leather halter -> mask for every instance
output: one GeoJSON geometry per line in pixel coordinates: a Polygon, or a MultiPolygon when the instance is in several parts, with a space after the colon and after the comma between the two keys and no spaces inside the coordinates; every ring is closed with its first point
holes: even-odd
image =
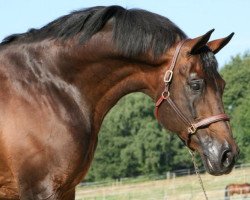
{"type": "Polygon", "coordinates": [[[203,128],[213,123],[220,121],[229,121],[230,118],[226,114],[222,113],[217,115],[215,115],[208,117],[196,122],[194,121],[189,120],[181,111],[177,106],[172,100],[170,97],[170,93],[169,89],[170,85],[173,75],[173,71],[176,64],[176,62],[182,46],[188,40],[184,40],[180,42],[176,48],[171,64],[169,68],[165,73],[164,78],[165,88],[161,95],[161,96],[157,101],[155,105],[155,115],[158,120],[158,112],[159,108],[164,101],[166,100],[171,107],[182,121],[187,127],[187,131],[189,135],[192,135],[196,133],[197,129],[203,128]]]}

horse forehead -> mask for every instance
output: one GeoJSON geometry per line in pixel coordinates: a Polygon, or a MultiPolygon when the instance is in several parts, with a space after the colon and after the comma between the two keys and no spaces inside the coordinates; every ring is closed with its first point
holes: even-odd
{"type": "Polygon", "coordinates": [[[202,61],[201,60],[199,57],[200,56],[191,56],[187,58],[186,59],[182,57],[182,61],[180,65],[180,69],[181,71],[185,71],[189,74],[188,75],[193,77],[197,76],[201,78],[203,78],[205,77],[205,73],[202,61]]]}
{"type": "Polygon", "coordinates": [[[191,72],[191,74],[195,74],[199,77],[205,77],[205,73],[201,62],[200,60],[196,60],[191,66],[190,74],[191,72]]]}
{"type": "Polygon", "coordinates": [[[197,55],[193,56],[190,56],[190,58],[186,60],[188,64],[185,65],[189,68],[188,70],[190,74],[196,74],[198,77],[206,79],[206,78],[212,80],[216,80],[223,83],[224,82],[217,70],[217,62],[215,58],[211,57],[204,60],[201,55],[197,55]]]}

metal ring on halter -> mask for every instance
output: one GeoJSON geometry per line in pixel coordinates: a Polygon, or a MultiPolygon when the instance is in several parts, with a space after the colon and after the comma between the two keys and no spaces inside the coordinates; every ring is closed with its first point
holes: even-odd
{"type": "Polygon", "coordinates": [[[192,123],[190,127],[188,127],[188,133],[192,135],[196,133],[197,129],[192,123]]]}
{"type": "Polygon", "coordinates": [[[167,83],[168,83],[172,80],[173,72],[172,70],[167,70],[164,76],[164,82],[167,83]]]}
{"type": "Polygon", "coordinates": [[[167,99],[170,95],[170,92],[168,91],[163,91],[162,93],[162,97],[163,99],[167,99]]]}

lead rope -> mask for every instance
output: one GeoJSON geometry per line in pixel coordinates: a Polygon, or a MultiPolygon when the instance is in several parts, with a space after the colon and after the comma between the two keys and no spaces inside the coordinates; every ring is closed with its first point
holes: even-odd
{"type": "Polygon", "coordinates": [[[204,185],[199,172],[199,169],[195,160],[194,153],[188,149],[189,152],[192,158],[193,164],[194,164],[195,172],[198,177],[200,185],[203,191],[205,199],[208,200],[208,197],[206,193],[204,185]]]}

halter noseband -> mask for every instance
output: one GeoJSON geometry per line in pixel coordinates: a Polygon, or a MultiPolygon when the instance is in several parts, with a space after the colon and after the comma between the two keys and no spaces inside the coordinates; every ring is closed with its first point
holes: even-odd
{"type": "Polygon", "coordinates": [[[192,135],[196,133],[197,129],[203,128],[213,123],[220,121],[229,121],[230,118],[225,114],[223,113],[205,118],[197,122],[193,122],[188,119],[181,111],[177,106],[172,100],[170,97],[170,93],[169,88],[173,75],[173,71],[176,64],[177,59],[180,52],[181,48],[186,41],[187,40],[184,40],[180,42],[176,48],[171,64],[169,68],[165,73],[164,78],[165,88],[161,95],[161,96],[157,101],[155,105],[155,115],[158,120],[158,111],[161,104],[166,100],[171,107],[187,127],[187,131],[189,135],[192,135]]]}

